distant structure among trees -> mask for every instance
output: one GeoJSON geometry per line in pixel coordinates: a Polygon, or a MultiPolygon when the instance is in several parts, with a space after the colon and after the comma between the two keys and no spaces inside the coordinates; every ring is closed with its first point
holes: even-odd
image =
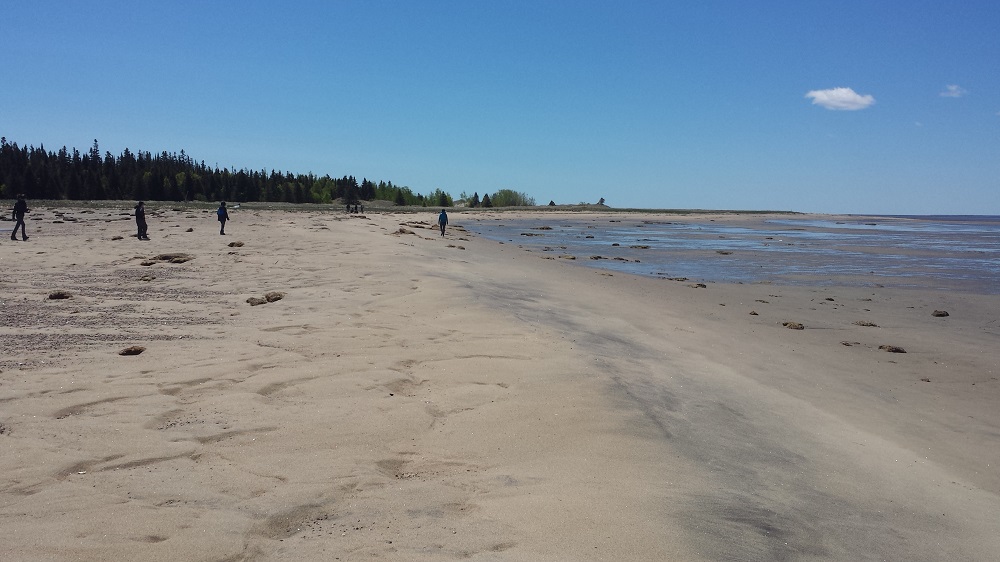
{"type": "Polygon", "coordinates": [[[205,201],[246,201],[308,203],[329,203],[338,198],[349,204],[378,199],[402,205],[451,207],[454,203],[451,196],[439,189],[426,196],[414,193],[410,188],[383,181],[376,183],[365,178],[359,183],[353,175],[336,178],[287,172],[225,169],[207,166],[204,161],[195,161],[182,150],[178,153],[131,152],[128,148],[117,157],[108,152],[102,155],[96,138],[87,154],[64,147],[53,153],[41,147],[20,147],[3,137],[0,141],[0,197],[8,198],[23,192],[31,199],[205,201]]]}

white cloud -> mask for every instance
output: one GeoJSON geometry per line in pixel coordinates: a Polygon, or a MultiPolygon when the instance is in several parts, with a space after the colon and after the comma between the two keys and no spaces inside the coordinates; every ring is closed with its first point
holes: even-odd
{"type": "Polygon", "coordinates": [[[850,88],[841,87],[831,89],[810,91],[806,94],[805,98],[811,98],[814,105],[818,105],[831,110],[860,110],[869,107],[875,103],[874,97],[870,95],[860,95],[850,88]]]}
{"type": "Polygon", "coordinates": [[[942,91],[939,95],[942,97],[949,97],[956,98],[961,97],[968,93],[966,90],[957,85],[947,85],[945,91],[942,91]]]}

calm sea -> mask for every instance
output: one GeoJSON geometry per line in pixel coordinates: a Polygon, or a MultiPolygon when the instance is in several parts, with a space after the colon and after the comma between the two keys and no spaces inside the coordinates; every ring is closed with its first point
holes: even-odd
{"type": "Polygon", "coordinates": [[[744,221],[738,226],[721,221],[672,221],[667,214],[661,219],[589,216],[520,219],[462,217],[461,225],[483,237],[555,255],[574,256],[578,264],[605,269],[659,277],[686,277],[692,280],[718,282],[905,287],[968,291],[983,294],[1000,294],[1000,216],[870,216],[831,220],[819,220],[794,216],[744,221]]]}

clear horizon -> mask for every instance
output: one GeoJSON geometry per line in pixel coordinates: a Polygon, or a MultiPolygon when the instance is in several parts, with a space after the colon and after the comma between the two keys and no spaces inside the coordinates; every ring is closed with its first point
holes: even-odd
{"type": "Polygon", "coordinates": [[[439,188],[455,196],[513,188],[544,204],[596,203],[602,197],[615,208],[734,209],[893,215],[1000,215],[1000,4],[976,0],[957,5],[931,1],[818,3],[709,1],[686,7],[655,3],[297,2],[278,8],[269,3],[109,2],[76,7],[45,0],[7,5],[0,29],[8,40],[0,96],[0,135],[20,145],[88,149],[96,138],[103,153],[130,150],[181,152],[209,165],[391,181],[424,194],[439,188]]]}

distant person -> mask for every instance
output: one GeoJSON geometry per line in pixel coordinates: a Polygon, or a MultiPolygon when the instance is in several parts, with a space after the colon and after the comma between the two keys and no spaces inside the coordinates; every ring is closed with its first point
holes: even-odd
{"type": "Polygon", "coordinates": [[[11,235],[11,240],[17,241],[16,235],[19,228],[20,228],[23,241],[27,241],[29,237],[26,234],[24,218],[25,213],[30,212],[26,203],[24,194],[19,194],[13,208],[12,214],[15,225],[11,235]]]}
{"type": "Polygon", "coordinates": [[[145,215],[144,202],[139,201],[135,207],[135,216],[138,233],[137,234],[137,239],[142,240],[149,240],[147,233],[147,225],[145,215]]]}
{"type": "Polygon", "coordinates": [[[227,210],[225,201],[221,201],[220,206],[217,211],[218,219],[220,223],[220,235],[225,235],[224,229],[226,223],[229,218],[227,210]]]}
{"type": "Polygon", "coordinates": [[[440,213],[438,219],[438,224],[440,228],[441,236],[444,236],[445,234],[446,227],[448,223],[448,217],[444,208],[440,213]]]}

